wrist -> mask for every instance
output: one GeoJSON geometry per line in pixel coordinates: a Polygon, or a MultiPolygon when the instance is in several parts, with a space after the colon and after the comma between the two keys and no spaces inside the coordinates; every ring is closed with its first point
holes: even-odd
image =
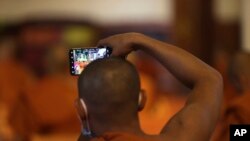
{"type": "Polygon", "coordinates": [[[139,50],[141,50],[143,47],[145,39],[146,36],[144,34],[138,33],[129,33],[131,34],[130,39],[130,45],[134,51],[139,50]]]}

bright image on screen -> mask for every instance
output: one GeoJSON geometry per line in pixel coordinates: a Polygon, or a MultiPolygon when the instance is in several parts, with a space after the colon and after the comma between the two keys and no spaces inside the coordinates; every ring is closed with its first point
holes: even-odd
{"type": "Polygon", "coordinates": [[[96,49],[83,49],[73,50],[74,62],[74,66],[75,74],[80,74],[88,64],[92,61],[100,58],[104,58],[106,54],[106,49],[104,48],[98,49],[94,48],[96,49]]]}

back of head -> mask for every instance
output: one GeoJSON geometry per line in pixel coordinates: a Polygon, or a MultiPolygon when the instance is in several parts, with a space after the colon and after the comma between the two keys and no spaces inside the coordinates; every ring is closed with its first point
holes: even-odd
{"type": "Polygon", "coordinates": [[[115,124],[121,124],[122,119],[126,119],[126,121],[132,120],[137,115],[138,97],[140,89],[139,77],[137,72],[133,65],[127,61],[123,59],[111,57],[105,59],[101,59],[94,61],[87,66],[79,77],[78,82],[79,97],[83,99],[86,103],[89,115],[89,118],[95,119],[96,121],[115,124]]]}

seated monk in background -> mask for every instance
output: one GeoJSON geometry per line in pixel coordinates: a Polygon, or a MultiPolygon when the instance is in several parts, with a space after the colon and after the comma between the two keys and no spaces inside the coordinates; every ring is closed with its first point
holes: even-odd
{"type": "Polygon", "coordinates": [[[77,89],[76,85],[77,83],[77,79],[69,74],[68,61],[68,48],[61,44],[56,45],[52,46],[50,50],[45,55],[44,59],[46,71],[46,75],[37,82],[27,93],[27,98],[33,118],[35,123],[34,128],[34,133],[41,133],[46,135],[61,133],[65,134],[70,133],[76,133],[80,131],[79,121],[75,112],[74,105],[71,104],[77,96],[77,89]]]}
{"type": "Polygon", "coordinates": [[[87,66],[78,79],[78,84],[79,98],[76,102],[76,106],[83,126],[82,132],[80,136],[79,141],[89,140],[94,141],[105,141],[109,140],[116,141],[151,141],[155,140],[160,141],[202,141],[209,140],[218,119],[221,103],[223,82],[220,74],[215,70],[192,55],[179,48],[159,41],[137,33],[127,33],[125,34],[115,35],[100,41],[98,46],[110,46],[113,50],[112,55],[113,57],[94,61],[87,66]],[[159,135],[147,135],[141,130],[138,117],[138,111],[142,110],[145,100],[144,94],[140,90],[140,83],[138,74],[134,66],[130,63],[122,58],[126,56],[131,52],[138,49],[144,51],[155,58],[179,80],[191,89],[189,93],[189,97],[184,107],[176,114],[172,117],[168,123],[164,126],[159,135]]]}
{"type": "Polygon", "coordinates": [[[144,91],[147,99],[145,105],[145,106],[141,112],[139,112],[139,119],[141,128],[145,133],[153,135],[155,134],[159,134],[164,126],[175,113],[176,113],[184,106],[187,95],[188,96],[185,92],[188,91],[184,89],[183,86],[178,85],[178,81],[165,69],[155,60],[146,56],[139,55],[137,60],[132,60],[130,56],[128,56],[129,62],[131,59],[131,62],[135,61],[135,65],[138,71],[140,77],[141,87],[144,91]]]}
{"type": "Polygon", "coordinates": [[[22,129],[23,135],[24,133],[28,134],[27,140],[33,138],[37,139],[41,138],[45,136],[57,136],[61,134],[66,135],[70,134],[75,134],[75,138],[77,138],[77,134],[80,130],[79,120],[78,120],[75,108],[72,104],[77,97],[77,79],[69,74],[68,67],[68,51],[66,47],[61,45],[57,45],[52,47],[51,48],[44,57],[46,69],[46,75],[42,78],[38,79],[34,82],[30,88],[25,90],[23,94],[23,98],[16,104],[15,111],[11,115],[11,119],[15,128],[18,124],[20,129],[22,129]]]}
{"type": "Polygon", "coordinates": [[[236,92],[233,97],[226,99],[227,101],[223,110],[222,115],[220,122],[220,123],[216,129],[216,131],[213,138],[213,141],[229,141],[229,136],[230,138],[229,131],[230,133],[229,126],[232,124],[249,124],[250,122],[250,110],[249,106],[250,96],[250,64],[249,66],[250,58],[250,54],[246,52],[237,52],[229,63],[228,73],[232,84],[236,90],[236,92]]]}
{"type": "Polygon", "coordinates": [[[19,60],[18,55],[18,49],[15,43],[15,39],[12,34],[6,33],[6,36],[0,39],[0,103],[1,107],[0,120],[0,134],[5,137],[1,140],[26,140],[30,135],[28,128],[30,124],[26,123],[29,119],[25,114],[27,110],[27,105],[24,104],[25,95],[25,91],[33,86],[34,81],[35,83],[35,78],[31,71],[19,60]],[[20,114],[22,116],[16,116],[20,114]]]}

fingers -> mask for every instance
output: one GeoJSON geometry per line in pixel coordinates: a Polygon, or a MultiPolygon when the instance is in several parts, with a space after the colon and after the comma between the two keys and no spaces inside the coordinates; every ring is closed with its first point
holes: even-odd
{"type": "Polygon", "coordinates": [[[100,48],[107,47],[112,48],[111,58],[113,56],[119,56],[119,53],[117,53],[117,49],[115,49],[115,45],[114,44],[113,46],[111,42],[113,41],[111,41],[107,38],[105,39],[100,40],[97,44],[97,47],[100,48]]]}
{"type": "Polygon", "coordinates": [[[112,45],[114,41],[112,40],[112,36],[105,38],[98,41],[97,46],[98,47],[113,47],[113,45],[112,45]]]}
{"type": "Polygon", "coordinates": [[[106,46],[110,46],[110,43],[109,45],[105,39],[103,39],[101,40],[97,43],[97,47],[100,48],[106,46]]]}
{"type": "Polygon", "coordinates": [[[108,37],[99,41],[97,44],[98,47],[108,47],[112,48],[112,52],[111,56],[122,57],[122,58],[126,58],[127,55],[132,51],[133,51],[133,47],[132,49],[130,42],[131,36],[133,34],[128,34],[124,33],[126,34],[119,34],[108,37]]]}

